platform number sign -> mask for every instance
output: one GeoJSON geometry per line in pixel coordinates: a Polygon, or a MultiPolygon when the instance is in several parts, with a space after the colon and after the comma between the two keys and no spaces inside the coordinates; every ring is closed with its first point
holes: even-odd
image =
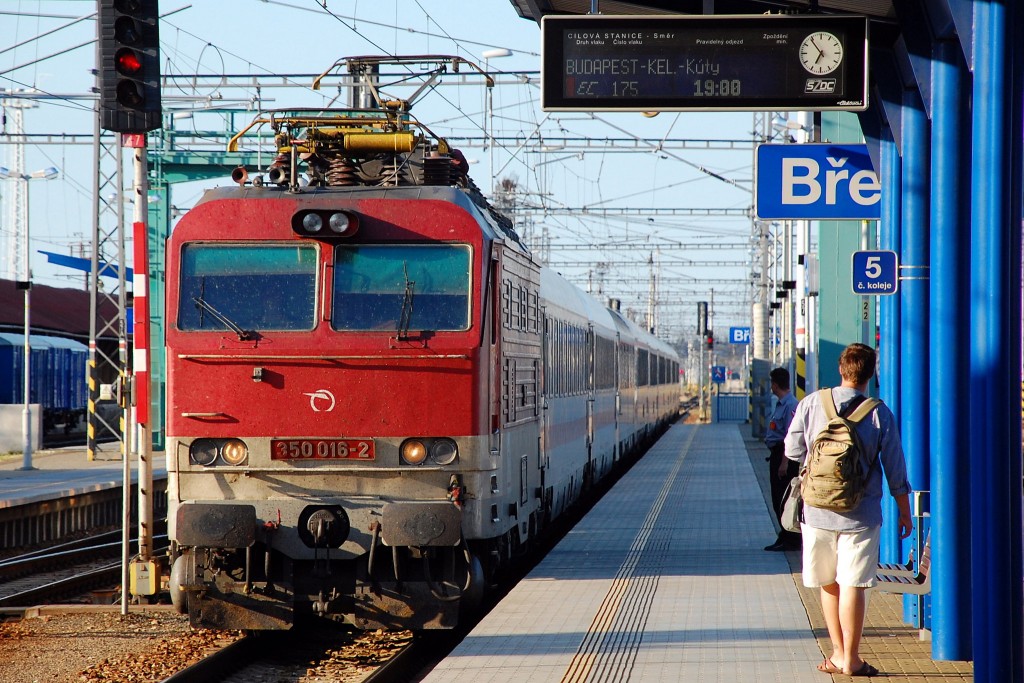
{"type": "Polygon", "coordinates": [[[852,254],[852,288],[854,294],[863,295],[892,295],[898,291],[898,265],[897,254],[893,251],[876,250],[872,251],[857,251],[852,254]]]}

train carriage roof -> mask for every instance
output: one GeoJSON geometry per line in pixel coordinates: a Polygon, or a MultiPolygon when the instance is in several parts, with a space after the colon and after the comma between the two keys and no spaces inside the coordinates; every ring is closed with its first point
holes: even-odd
{"type": "Polygon", "coordinates": [[[623,334],[630,336],[640,345],[667,357],[676,358],[678,354],[676,350],[670,345],[651,334],[632,321],[627,318],[618,311],[609,311],[609,313],[614,319],[617,326],[622,330],[627,331],[623,334]]]}
{"type": "MultiPolygon", "coordinates": [[[[88,352],[88,346],[72,339],[32,333],[30,337],[31,347],[36,350],[53,348],[58,349],[68,349],[79,352],[88,352]]],[[[0,333],[0,346],[24,347],[24,333],[0,333]]]]}
{"type": "Polygon", "coordinates": [[[541,268],[541,289],[546,304],[550,309],[552,305],[566,312],[584,316],[601,332],[606,336],[613,336],[617,330],[609,310],[603,306],[600,302],[563,278],[560,274],[548,268],[541,268]]]}

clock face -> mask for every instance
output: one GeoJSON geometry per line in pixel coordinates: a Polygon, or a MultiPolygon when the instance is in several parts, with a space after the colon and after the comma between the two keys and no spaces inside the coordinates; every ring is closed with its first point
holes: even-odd
{"type": "Polygon", "coordinates": [[[823,31],[818,31],[809,35],[802,41],[799,51],[799,57],[802,65],[809,72],[816,75],[823,75],[835,71],[839,66],[843,57],[843,46],[841,42],[834,34],[823,31]]]}

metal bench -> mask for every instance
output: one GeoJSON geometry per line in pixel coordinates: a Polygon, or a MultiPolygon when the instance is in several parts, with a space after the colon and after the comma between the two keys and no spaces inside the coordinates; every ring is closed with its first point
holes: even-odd
{"type": "Polygon", "coordinates": [[[930,572],[930,536],[922,551],[916,572],[896,574],[892,573],[883,573],[880,569],[876,576],[877,583],[872,589],[890,593],[923,595],[930,592],[931,579],[930,572]]]}
{"type": "MultiPolygon", "coordinates": [[[[898,576],[914,576],[918,573],[915,564],[915,549],[911,548],[907,563],[878,563],[877,574],[882,574],[898,576]]],[[[930,532],[925,543],[925,549],[928,549],[930,544],[930,532]]]]}

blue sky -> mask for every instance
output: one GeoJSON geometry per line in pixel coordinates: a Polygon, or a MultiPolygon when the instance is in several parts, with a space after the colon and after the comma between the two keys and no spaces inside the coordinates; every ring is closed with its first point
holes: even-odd
{"type": "MultiPolygon", "coordinates": [[[[283,1],[247,0],[179,2],[162,0],[161,44],[164,74],[319,74],[342,56],[385,54],[455,54],[484,66],[483,52],[506,47],[514,54],[490,62],[491,71],[518,73],[500,76],[494,92],[494,135],[514,139],[490,152],[481,146],[485,123],[485,89],[478,78],[452,79],[416,104],[413,113],[442,136],[478,138],[463,149],[478,185],[486,189],[491,166],[499,178],[514,178],[520,191],[519,203],[558,208],[746,208],[751,202],[752,150],[748,147],[732,151],[666,150],[638,143],[634,152],[600,153],[598,144],[585,154],[559,150],[557,144],[517,144],[515,140],[559,137],[745,140],[751,139],[751,113],[661,114],[651,119],[636,113],[548,114],[538,108],[540,28],[518,16],[508,0],[355,0],[291,0],[283,1]],[[726,178],[721,181],[699,167],[726,178]]],[[[707,278],[743,280],[750,268],[733,264],[748,260],[749,219],[741,217],[620,217],[549,215],[537,209],[520,229],[539,241],[543,236],[552,266],[577,283],[623,300],[623,307],[645,312],[651,254],[661,263],[659,317],[666,337],[675,338],[695,324],[694,302],[715,290],[717,329],[747,322],[749,308],[724,303],[740,299],[743,285],[709,284],[707,278]],[[718,248],[689,252],[672,245],[711,242],[718,248]]],[[[34,88],[53,96],[24,112],[27,132],[89,136],[92,130],[91,102],[81,99],[93,85],[95,23],[86,16],[95,11],[95,0],[24,1],[0,5],[0,89],[34,88]]],[[[91,237],[92,150],[86,145],[28,145],[23,172],[54,166],[62,169],[59,179],[30,182],[32,249],[71,253],[91,237]]],[[[258,98],[255,88],[232,88],[179,82],[165,92],[165,110],[197,110],[191,118],[174,118],[176,128],[224,129],[223,117],[202,112],[207,105],[253,107],[258,98]]],[[[323,105],[334,92],[313,93],[308,87],[264,88],[258,93],[266,108],[323,105]]],[[[56,286],[81,286],[82,280],[32,257],[35,281],[56,286]]],[[[186,211],[212,182],[174,188],[173,205],[186,211]]],[[[7,140],[0,135],[0,165],[10,166],[7,140]]],[[[5,206],[0,214],[5,239],[11,231],[5,206]]],[[[0,204],[5,203],[10,183],[0,183],[0,204]]]]}

